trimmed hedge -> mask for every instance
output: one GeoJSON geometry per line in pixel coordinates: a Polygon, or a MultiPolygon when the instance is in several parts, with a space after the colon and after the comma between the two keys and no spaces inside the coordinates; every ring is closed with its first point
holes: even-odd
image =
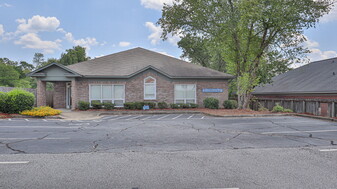
{"type": "Polygon", "coordinates": [[[214,109],[218,109],[219,107],[219,100],[215,98],[211,97],[207,97],[209,98],[204,99],[203,103],[205,108],[214,109]]]}
{"type": "Polygon", "coordinates": [[[0,112],[5,112],[7,109],[7,104],[8,106],[7,101],[8,97],[7,93],[3,92],[0,92],[0,112]]]}
{"type": "Polygon", "coordinates": [[[198,108],[198,105],[193,103],[186,103],[188,104],[181,103],[177,103],[179,104],[170,104],[170,107],[173,109],[178,109],[193,108],[198,108]]]}
{"type": "Polygon", "coordinates": [[[106,102],[104,103],[103,104],[104,108],[109,110],[114,109],[115,106],[116,105],[110,102],[106,102]]]}
{"type": "Polygon", "coordinates": [[[223,103],[224,108],[227,109],[236,109],[238,106],[238,104],[236,100],[225,100],[223,103]]]}
{"type": "Polygon", "coordinates": [[[168,108],[168,104],[165,102],[159,102],[158,105],[159,110],[160,109],[164,109],[168,108]]]}
{"type": "Polygon", "coordinates": [[[150,109],[154,109],[156,107],[156,103],[154,102],[126,102],[128,103],[124,103],[124,107],[125,109],[134,110],[142,110],[144,105],[148,105],[150,109]]]}
{"type": "Polygon", "coordinates": [[[1,106],[0,111],[4,113],[19,113],[25,110],[31,110],[33,107],[35,101],[35,97],[34,94],[21,89],[15,89],[6,93],[1,93],[0,96],[0,104],[1,106]]]}
{"type": "Polygon", "coordinates": [[[101,109],[103,104],[99,101],[95,101],[97,100],[91,102],[91,104],[92,108],[95,109],[101,109]]]}
{"type": "Polygon", "coordinates": [[[88,102],[83,101],[79,101],[78,105],[78,109],[81,110],[88,110],[90,107],[90,103],[88,102]]]}

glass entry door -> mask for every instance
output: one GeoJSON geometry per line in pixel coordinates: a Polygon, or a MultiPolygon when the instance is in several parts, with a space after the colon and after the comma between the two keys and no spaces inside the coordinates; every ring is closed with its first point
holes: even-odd
{"type": "Polygon", "coordinates": [[[67,109],[71,109],[71,83],[66,83],[66,107],[67,109]]]}

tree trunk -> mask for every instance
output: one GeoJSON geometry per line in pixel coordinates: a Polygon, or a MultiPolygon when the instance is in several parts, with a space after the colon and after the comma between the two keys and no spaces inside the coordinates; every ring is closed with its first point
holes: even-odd
{"type": "MultiPolygon", "coordinates": [[[[251,94],[250,92],[246,92],[242,94],[238,93],[237,95],[238,97],[238,109],[249,109],[249,106],[251,98],[251,94]]],[[[237,88],[237,91],[240,91],[240,86],[237,86],[238,90],[237,88]]]]}

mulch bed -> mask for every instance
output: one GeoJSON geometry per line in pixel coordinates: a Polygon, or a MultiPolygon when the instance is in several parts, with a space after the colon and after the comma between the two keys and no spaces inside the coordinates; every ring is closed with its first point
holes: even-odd
{"type": "Polygon", "coordinates": [[[21,115],[19,114],[14,114],[0,113],[0,119],[12,118],[21,115]]]}

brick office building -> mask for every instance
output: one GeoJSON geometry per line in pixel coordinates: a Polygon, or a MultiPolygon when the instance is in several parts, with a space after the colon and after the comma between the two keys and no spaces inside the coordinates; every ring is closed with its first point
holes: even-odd
{"type": "Polygon", "coordinates": [[[195,103],[202,106],[203,100],[208,97],[213,97],[218,98],[221,103],[228,98],[228,82],[233,76],[228,74],[193,64],[168,56],[141,48],[133,49],[113,54],[67,66],[54,63],[33,71],[28,75],[37,79],[37,105],[41,106],[46,104],[45,92],[46,90],[46,82],[54,82],[54,108],[68,108],[75,109],[79,101],[89,101],[98,100],[102,102],[110,102],[115,103],[117,107],[122,107],[125,102],[143,101],[175,103],[195,103]]]}

